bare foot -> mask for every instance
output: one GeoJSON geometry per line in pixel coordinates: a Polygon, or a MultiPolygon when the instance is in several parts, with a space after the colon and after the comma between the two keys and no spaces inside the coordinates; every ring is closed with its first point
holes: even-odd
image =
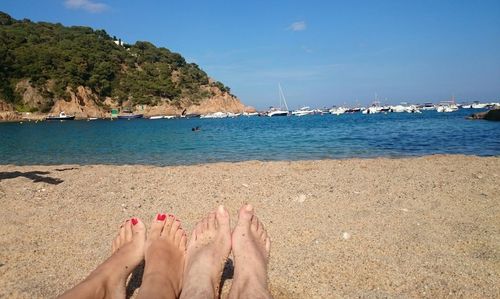
{"type": "Polygon", "coordinates": [[[137,298],[177,298],[181,291],[187,237],[184,231],[180,226],[180,221],[172,215],[158,214],[156,218],[151,225],[146,241],[145,256],[145,268],[141,287],[137,298]]]}
{"type": "Polygon", "coordinates": [[[144,224],[138,218],[133,218],[128,220],[121,226],[118,234],[115,238],[112,244],[112,255],[103,263],[99,266],[83,281],[72,289],[63,294],[58,298],[125,298],[126,292],[126,282],[129,275],[140,263],[143,259],[146,234],[146,230],[144,224]]]}
{"type": "Polygon", "coordinates": [[[188,245],[187,252],[183,288],[181,298],[217,298],[219,291],[219,286],[225,263],[229,255],[231,248],[231,242],[230,221],[228,213],[223,206],[219,206],[216,212],[212,212],[201,221],[197,225],[193,232],[188,245]]]}
{"type": "Polygon", "coordinates": [[[234,260],[234,278],[228,298],[271,298],[268,288],[267,281],[267,267],[269,259],[270,247],[270,240],[262,224],[254,213],[254,208],[250,205],[244,205],[239,212],[238,222],[232,234],[232,245],[234,260]]]}

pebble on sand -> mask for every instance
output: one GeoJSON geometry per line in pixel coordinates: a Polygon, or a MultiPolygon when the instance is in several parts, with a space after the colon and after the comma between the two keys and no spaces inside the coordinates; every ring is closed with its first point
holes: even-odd
{"type": "Polygon", "coordinates": [[[344,240],[347,240],[351,238],[351,234],[347,232],[343,232],[342,237],[344,240]]]}

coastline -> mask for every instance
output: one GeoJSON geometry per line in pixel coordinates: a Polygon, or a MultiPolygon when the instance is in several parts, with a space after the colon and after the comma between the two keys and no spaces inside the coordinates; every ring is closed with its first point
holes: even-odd
{"type": "MultiPolygon", "coordinates": [[[[190,230],[199,217],[222,203],[230,210],[234,226],[237,208],[246,201],[253,204],[272,238],[271,261],[269,268],[271,290],[275,298],[366,297],[497,297],[500,293],[500,218],[500,157],[484,157],[457,155],[436,155],[410,158],[373,158],[326,160],[216,163],[181,166],[120,165],[34,165],[28,166],[0,165],[1,233],[0,270],[0,297],[54,297],[83,278],[109,255],[111,240],[122,220],[136,215],[148,223],[157,212],[172,212],[182,219],[184,228],[190,230]]],[[[232,280],[228,279],[223,287],[226,292],[232,280]]]]}

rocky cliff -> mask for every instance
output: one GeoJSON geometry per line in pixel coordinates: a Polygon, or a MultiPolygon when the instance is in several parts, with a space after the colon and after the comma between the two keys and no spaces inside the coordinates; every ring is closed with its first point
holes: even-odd
{"type": "Polygon", "coordinates": [[[234,113],[251,112],[256,110],[252,107],[246,106],[237,98],[227,92],[223,92],[216,88],[212,88],[211,93],[213,96],[202,99],[199,103],[194,104],[189,99],[185,99],[178,102],[172,103],[168,101],[162,101],[156,105],[133,105],[128,101],[121,103],[110,97],[106,97],[103,102],[88,87],[80,86],[74,90],[68,87],[67,92],[69,99],[49,99],[43,96],[40,90],[30,85],[29,80],[23,80],[16,85],[16,91],[20,94],[21,98],[20,102],[24,108],[39,111],[43,111],[47,106],[51,106],[47,113],[37,112],[27,113],[18,113],[15,106],[0,99],[0,120],[6,121],[19,120],[23,118],[34,119],[39,119],[48,114],[56,115],[62,112],[70,115],[74,115],[78,118],[98,117],[99,118],[110,117],[111,109],[119,109],[117,110],[130,109],[136,113],[140,113],[146,116],[163,115],[181,115],[183,112],[189,114],[206,114],[218,112],[230,112],[234,113]]]}

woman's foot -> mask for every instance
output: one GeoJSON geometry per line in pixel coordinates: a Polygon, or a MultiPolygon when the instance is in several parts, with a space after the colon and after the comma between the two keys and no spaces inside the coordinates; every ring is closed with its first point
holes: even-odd
{"type": "Polygon", "coordinates": [[[232,247],[234,259],[234,278],[228,298],[271,298],[267,283],[267,267],[269,259],[270,247],[270,240],[262,224],[254,213],[254,208],[250,205],[244,205],[239,212],[238,222],[232,234],[232,247]]]}
{"type": "Polygon", "coordinates": [[[112,246],[112,255],[103,263],[99,266],[83,281],[72,289],[63,294],[58,298],[125,298],[126,292],[126,282],[129,275],[143,260],[146,235],[146,230],[142,221],[137,218],[133,218],[128,220],[121,226],[118,234],[113,241],[112,246]]]}
{"type": "Polygon", "coordinates": [[[186,243],[187,237],[180,225],[180,221],[172,215],[158,214],[151,225],[146,241],[145,256],[145,265],[141,288],[138,294],[138,298],[177,298],[181,291],[184,264],[185,260],[186,243]]]}
{"type": "Polygon", "coordinates": [[[219,206],[216,212],[212,212],[201,221],[197,225],[193,232],[188,245],[187,252],[183,288],[181,298],[217,298],[219,291],[219,286],[225,263],[229,255],[231,248],[231,238],[229,214],[223,206],[219,206]]]}

